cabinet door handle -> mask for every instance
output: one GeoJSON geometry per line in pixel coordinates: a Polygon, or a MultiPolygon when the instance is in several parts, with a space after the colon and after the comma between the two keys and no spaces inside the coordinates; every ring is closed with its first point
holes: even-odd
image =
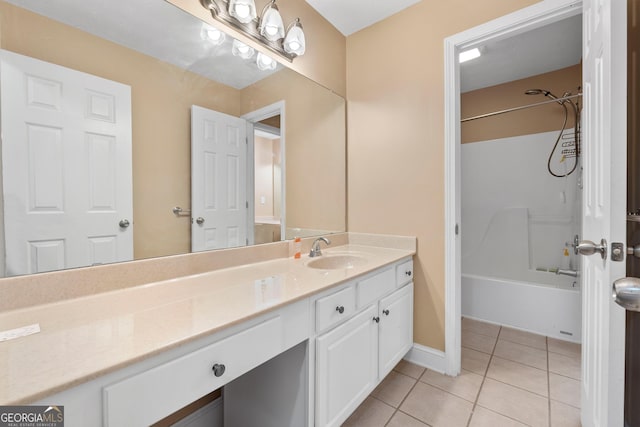
{"type": "Polygon", "coordinates": [[[373,317],[373,321],[376,321],[374,322],[379,323],[380,319],[377,315],[376,317],[373,317]]]}
{"type": "Polygon", "coordinates": [[[389,316],[390,312],[388,309],[384,309],[383,312],[384,315],[389,316]]]}
{"type": "Polygon", "coordinates": [[[212,369],[216,377],[219,377],[223,375],[226,369],[225,365],[216,363],[216,364],[213,365],[212,369]]]}
{"type": "Polygon", "coordinates": [[[344,313],[344,306],[337,306],[336,309],[336,311],[340,313],[340,314],[344,313]]]}
{"type": "Polygon", "coordinates": [[[412,273],[409,269],[409,271],[405,271],[405,275],[409,277],[413,274],[412,273]]]}

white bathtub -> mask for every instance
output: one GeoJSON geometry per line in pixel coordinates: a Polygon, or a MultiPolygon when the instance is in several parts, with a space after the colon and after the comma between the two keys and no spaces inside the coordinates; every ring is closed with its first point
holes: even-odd
{"type": "Polygon", "coordinates": [[[581,339],[581,293],[579,288],[573,289],[549,285],[545,285],[466,274],[462,274],[461,282],[462,294],[462,316],[512,327],[555,338],[579,343],[581,339]]]}

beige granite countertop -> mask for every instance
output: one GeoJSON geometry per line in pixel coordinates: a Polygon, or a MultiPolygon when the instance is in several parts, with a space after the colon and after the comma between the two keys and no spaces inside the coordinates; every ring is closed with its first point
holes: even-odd
{"type": "Polygon", "coordinates": [[[346,270],[320,270],[307,267],[308,256],[304,255],[301,259],[283,258],[239,266],[40,305],[0,313],[0,330],[4,331],[38,323],[42,332],[0,343],[0,405],[30,403],[202,337],[209,335],[277,308],[317,293],[372,270],[414,254],[416,249],[394,249],[351,243],[323,250],[327,254],[338,252],[356,252],[367,258],[367,264],[346,270]]]}

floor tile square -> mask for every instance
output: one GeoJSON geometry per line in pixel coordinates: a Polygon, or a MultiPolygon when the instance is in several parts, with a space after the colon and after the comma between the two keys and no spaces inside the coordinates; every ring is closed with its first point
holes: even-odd
{"type": "Polygon", "coordinates": [[[493,351],[496,342],[496,338],[485,335],[478,334],[470,331],[462,330],[462,346],[486,353],[490,355],[493,351]]]}
{"type": "Polygon", "coordinates": [[[463,399],[424,383],[418,382],[402,404],[400,410],[424,422],[433,427],[466,427],[474,404],[463,399]]]}
{"type": "Polygon", "coordinates": [[[341,427],[384,427],[394,413],[394,408],[374,398],[368,397],[364,401],[345,422],[341,427]]]}
{"type": "Polygon", "coordinates": [[[576,343],[561,340],[549,337],[547,340],[548,347],[548,351],[561,354],[567,356],[573,356],[581,358],[581,345],[576,343]]]}
{"type": "Polygon", "coordinates": [[[500,325],[493,324],[474,319],[467,318],[463,317],[461,326],[462,330],[466,330],[475,333],[489,336],[494,337],[498,337],[500,329],[500,325]]]}
{"type": "Polygon", "coordinates": [[[468,371],[462,370],[460,374],[456,377],[447,376],[428,369],[419,380],[455,395],[471,402],[475,402],[483,380],[483,376],[468,371]]]}
{"type": "Polygon", "coordinates": [[[499,337],[501,339],[525,345],[543,350],[547,350],[546,341],[546,337],[541,335],[534,334],[529,332],[523,331],[516,329],[502,326],[499,337]]]}
{"type": "Polygon", "coordinates": [[[544,350],[534,348],[513,342],[499,339],[494,350],[494,356],[520,363],[540,369],[547,370],[547,352],[544,350]]]}
{"type": "Polygon", "coordinates": [[[403,374],[392,371],[387,376],[370,395],[395,408],[399,406],[402,401],[407,395],[416,382],[417,380],[403,374]]]}
{"type": "Polygon", "coordinates": [[[469,427],[523,427],[527,425],[489,410],[477,405],[473,412],[469,427]]]}
{"type": "Polygon", "coordinates": [[[425,368],[413,363],[409,362],[405,360],[401,360],[394,368],[394,370],[410,377],[417,379],[425,372],[425,368]]]}
{"type": "Polygon", "coordinates": [[[559,375],[553,373],[549,373],[550,393],[550,398],[557,401],[579,408],[581,403],[581,382],[571,378],[559,375]]]}
{"type": "Polygon", "coordinates": [[[412,417],[398,410],[394,415],[389,422],[386,427],[428,427],[428,425],[423,423],[412,417]]]}
{"type": "Polygon", "coordinates": [[[549,371],[554,373],[572,378],[577,380],[581,380],[581,359],[574,356],[567,356],[556,353],[549,352],[549,371]]]}
{"type": "Polygon", "coordinates": [[[488,354],[471,349],[462,347],[461,352],[461,361],[462,369],[473,372],[480,375],[485,375],[491,356],[488,354]]]}
{"type": "Polygon", "coordinates": [[[551,427],[581,427],[580,409],[551,400],[551,427]]]}
{"type": "Polygon", "coordinates": [[[486,378],[480,393],[477,404],[483,407],[528,425],[535,427],[547,427],[549,416],[549,402],[547,398],[541,396],[516,387],[505,384],[489,378],[486,378]]]}
{"type": "Polygon", "coordinates": [[[548,397],[548,388],[547,371],[539,369],[501,358],[494,356],[491,361],[487,374],[487,378],[491,378],[510,385],[518,387],[543,396],[548,397]]]}

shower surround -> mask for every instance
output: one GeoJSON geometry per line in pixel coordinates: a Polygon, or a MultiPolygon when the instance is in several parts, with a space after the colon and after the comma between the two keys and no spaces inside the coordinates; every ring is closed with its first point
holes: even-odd
{"type": "MultiPolygon", "coordinates": [[[[557,268],[579,270],[578,259],[569,245],[580,229],[580,212],[579,167],[569,176],[562,178],[552,177],[547,170],[547,159],[559,132],[542,133],[466,144],[462,146],[462,315],[505,325],[576,342],[580,340],[581,299],[579,278],[556,275],[557,268]]],[[[575,158],[552,158],[556,170],[571,169],[575,158]]]]}

